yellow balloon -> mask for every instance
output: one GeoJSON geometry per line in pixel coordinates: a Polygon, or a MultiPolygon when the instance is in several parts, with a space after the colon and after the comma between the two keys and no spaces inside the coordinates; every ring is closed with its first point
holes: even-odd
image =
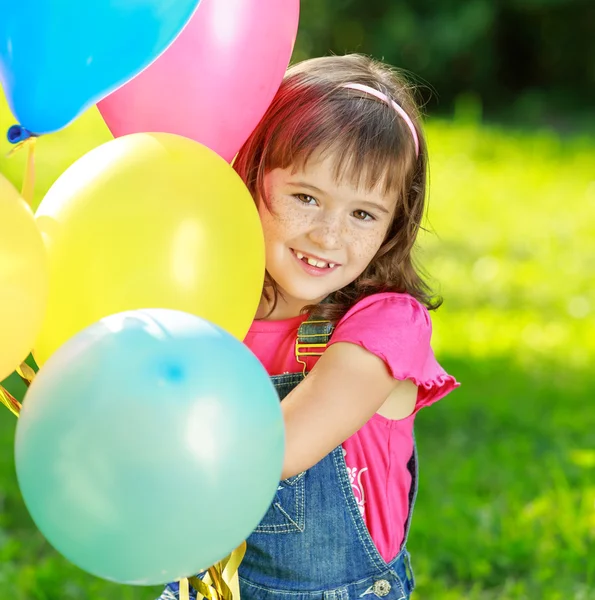
{"type": "Polygon", "coordinates": [[[42,325],[48,296],[48,272],[47,259],[42,236],[36,225],[33,213],[19,193],[4,177],[0,174],[0,382],[16,369],[25,359],[31,350],[42,325]]]}
{"type": "Polygon", "coordinates": [[[263,234],[257,210],[249,191],[229,164],[209,149],[194,141],[177,135],[160,133],[139,133],[112,140],[87,153],[64,172],[45,196],[36,213],[38,226],[44,234],[50,265],[50,292],[47,312],[42,331],[35,345],[35,358],[41,365],[63,343],[82,329],[104,317],[121,311],[145,308],[170,308],[198,315],[224,328],[238,338],[243,339],[255,315],[261,296],[265,267],[263,234]]]}

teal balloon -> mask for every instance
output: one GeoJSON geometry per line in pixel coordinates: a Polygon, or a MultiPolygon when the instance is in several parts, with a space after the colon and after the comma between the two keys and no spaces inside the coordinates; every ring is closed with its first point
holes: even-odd
{"type": "Polygon", "coordinates": [[[154,309],[121,313],[103,319],[70,339],[43,366],[26,394],[16,431],[15,454],[17,476],[24,501],[39,530],[60,553],[87,572],[115,582],[140,585],[162,584],[195,574],[225,557],[254,531],[272,501],[281,475],[284,450],[284,428],[278,396],[264,368],[246,346],[222,329],[198,317],[172,310],[154,309]]]}
{"type": "Polygon", "coordinates": [[[63,128],[84,111],[144,69],[168,47],[191,17],[198,4],[198,0],[9,0],[2,3],[0,14],[0,80],[12,112],[24,128],[36,134],[49,133],[63,128]]]}

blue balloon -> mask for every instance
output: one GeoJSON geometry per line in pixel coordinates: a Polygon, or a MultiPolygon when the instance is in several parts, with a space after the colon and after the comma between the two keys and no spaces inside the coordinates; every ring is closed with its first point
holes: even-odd
{"type": "Polygon", "coordinates": [[[16,471],[23,498],[35,523],[50,543],[68,559],[91,574],[117,582],[142,585],[162,584],[197,573],[225,557],[247,537],[259,523],[273,499],[281,474],[284,450],[284,428],[278,396],[264,368],[246,346],[225,331],[200,318],[179,311],[156,309],[125,312],[105,318],[70,339],[44,364],[26,395],[17,427],[15,446],[16,471]]]}
{"type": "Polygon", "coordinates": [[[168,47],[191,17],[200,0],[11,0],[3,3],[0,18],[0,80],[12,112],[25,129],[38,135],[62,129],[84,111],[144,69],[168,47]]]}

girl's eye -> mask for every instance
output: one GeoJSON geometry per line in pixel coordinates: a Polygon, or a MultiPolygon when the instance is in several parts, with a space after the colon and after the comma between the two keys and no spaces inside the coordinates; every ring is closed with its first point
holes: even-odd
{"type": "Polygon", "coordinates": [[[357,210],[352,213],[355,218],[359,220],[366,221],[375,220],[375,217],[369,213],[365,211],[361,210],[357,210]]]}
{"type": "Polygon", "coordinates": [[[305,194],[295,194],[295,197],[302,203],[306,205],[313,205],[317,204],[317,202],[315,198],[309,195],[305,194]]]}

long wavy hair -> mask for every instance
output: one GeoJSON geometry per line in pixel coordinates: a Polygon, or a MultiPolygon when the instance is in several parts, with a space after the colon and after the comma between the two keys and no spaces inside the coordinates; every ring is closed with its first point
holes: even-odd
{"type": "MultiPolygon", "coordinates": [[[[395,194],[397,198],[396,208],[384,241],[373,259],[360,276],[343,288],[332,293],[320,304],[304,307],[303,312],[336,322],[358,301],[371,294],[390,291],[410,294],[431,310],[441,305],[441,299],[435,296],[413,260],[412,253],[425,211],[427,168],[426,142],[420,124],[420,114],[413,96],[414,88],[398,71],[363,55],[351,54],[311,59],[290,67],[270,107],[235,159],[234,167],[249,189],[256,202],[264,201],[268,206],[264,185],[264,175],[277,168],[302,167],[315,153],[328,152],[332,156],[335,180],[347,179],[352,185],[370,190],[381,189],[384,194],[395,194]],[[413,136],[407,125],[391,106],[367,94],[342,87],[348,83],[359,83],[375,88],[397,102],[409,115],[416,127],[420,151],[416,158],[413,136]]],[[[280,292],[267,272],[263,293],[274,309],[280,292]]]]}

